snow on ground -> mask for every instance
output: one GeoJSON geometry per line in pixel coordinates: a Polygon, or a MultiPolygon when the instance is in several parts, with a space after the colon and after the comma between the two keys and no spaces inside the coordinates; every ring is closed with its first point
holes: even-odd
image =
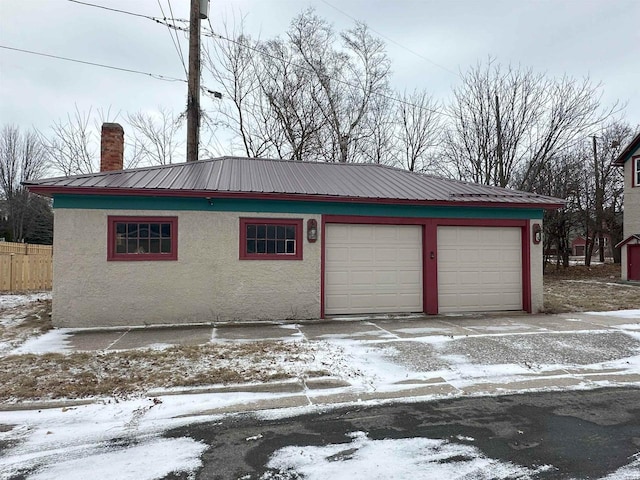
{"type": "Polygon", "coordinates": [[[625,310],[602,312],[585,312],[585,314],[591,315],[611,317],[624,318],[636,319],[640,319],[640,308],[635,310],[625,310]]]}
{"type": "Polygon", "coordinates": [[[287,394],[230,392],[213,394],[169,395],[153,399],[143,398],[39,410],[4,411],[0,413],[0,423],[14,427],[6,431],[0,430],[0,442],[8,442],[13,448],[6,448],[0,458],[0,480],[8,479],[22,472],[36,471],[35,479],[76,479],[87,478],[87,472],[93,472],[99,478],[149,480],[162,477],[173,471],[191,471],[199,466],[199,456],[207,446],[189,439],[161,439],[160,434],[167,430],[194,423],[214,420],[217,415],[200,415],[208,410],[287,396],[287,394]],[[143,464],[138,465],[143,457],[143,464]]]}
{"type": "Polygon", "coordinates": [[[53,465],[29,477],[33,480],[83,480],[87,478],[87,472],[99,472],[102,480],[149,480],[161,478],[173,472],[195,472],[201,465],[200,455],[207,449],[206,445],[188,438],[168,439],[155,439],[114,451],[108,451],[96,450],[100,453],[85,452],[81,457],[72,459],[64,459],[53,465]]]}
{"type": "Polygon", "coordinates": [[[51,292],[39,292],[41,293],[21,294],[0,294],[0,310],[12,308],[24,305],[38,301],[47,300],[51,300],[51,292]]]}
{"type": "Polygon", "coordinates": [[[70,351],[69,338],[70,329],[59,328],[59,329],[51,330],[42,335],[29,338],[21,345],[12,351],[11,354],[30,354],[61,353],[70,351]]]}
{"type": "Polygon", "coordinates": [[[288,446],[274,452],[267,465],[276,472],[268,472],[260,478],[264,480],[276,478],[300,478],[293,475],[294,472],[309,480],[323,480],[329,478],[333,480],[384,480],[393,478],[400,479],[443,479],[454,480],[459,479],[492,480],[522,478],[529,478],[535,474],[554,469],[550,466],[544,466],[534,469],[492,459],[485,456],[475,446],[427,438],[415,438],[372,440],[363,432],[353,432],[351,444],[331,444],[323,446],[288,446]]]}

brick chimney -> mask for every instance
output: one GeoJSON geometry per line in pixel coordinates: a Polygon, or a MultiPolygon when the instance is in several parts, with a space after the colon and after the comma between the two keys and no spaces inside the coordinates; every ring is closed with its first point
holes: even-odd
{"type": "Polygon", "coordinates": [[[103,123],[101,133],[101,153],[100,172],[119,170],[123,170],[124,136],[124,131],[122,126],[117,123],[103,123]]]}

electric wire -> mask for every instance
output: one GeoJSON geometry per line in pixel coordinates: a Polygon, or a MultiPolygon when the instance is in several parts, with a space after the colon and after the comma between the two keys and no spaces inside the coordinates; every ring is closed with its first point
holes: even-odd
{"type": "MultiPolygon", "coordinates": [[[[440,64],[417,52],[411,49],[389,37],[385,35],[379,31],[367,25],[367,28],[381,37],[401,48],[418,57],[443,70],[460,78],[460,74],[440,64]]],[[[361,22],[357,19],[348,13],[325,0],[319,0],[323,3],[347,17],[356,22],[361,22]]]]}
{"type": "MultiPolygon", "coordinates": [[[[171,29],[167,24],[167,30],[170,36],[173,45],[178,55],[180,61],[182,65],[186,76],[188,77],[188,72],[185,61],[183,56],[179,38],[178,31],[171,29]]],[[[164,18],[168,18],[166,16],[160,0],[157,0],[158,5],[162,14],[164,18]]],[[[168,0],[171,15],[173,15],[171,8],[170,0],[168,0]]]]}
{"type": "Polygon", "coordinates": [[[138,70],[121,67],[82,60],[40,52],[12,47],[4,45],[0,45],[0,48],[13,51],[51,58],[82,64],[120,71],[148,76],[159,80],[175,82],[182,82],[187,83],[187,80],[168,76],[166,75],[151,73],[138,70]]]}
{"type": "MultiPolygon", "coordinates": [[[[158,18],[117,9],[102,6],[87,2],[83,2],[79,0],[66,0],[68,1],[88,6],[149,19],[155,22],[176,30],[189,33],[189,28],[180,26],[170,23],[171,21],[178,22],[185,22],[185,20],[179,19],[158,18]]],[[[272,55],[258,48],[234,40],[215,33],[212,29],[201,33],[206,36],[230,42],[259,54],[279,61],[283,61],[289,65],[295,67],[314,73],[311,68],[288,61],[283,58],[272,55]]],[[[379,97],[383,98],[415,108],[431,112],[440,115],[448,116],[453,118],[453,116],[446,112],[427,108],[390,95],[379,92],[372,93],[379,97]]],[[[328,77],[332,80],[336,82],[352,88],[359,88],[358,86],[344,80],[328,77]]],[[[209,27],[211,24],[209,20],[209,27]]]]}

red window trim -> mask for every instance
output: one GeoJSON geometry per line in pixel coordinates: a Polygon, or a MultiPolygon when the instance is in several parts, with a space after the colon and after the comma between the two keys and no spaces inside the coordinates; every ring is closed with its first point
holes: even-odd
{"type": "Polygon", "coordinates": [[[632,162],[631,168],[632,172],[632,188],[639,187],[640,185],[637,180],[638,176],[638,173],[640,169],[638,168],[640,161],[640,156],[632,156],[631,160],[632,162]]]}
{"type": "Polygon", "coordinates": [[[150,216],[108,216],[107,249],[107,261],[176,261],[178,258],[178,217],[150,216]],[[143,254],[115,253],[115,232],[116,234],[115,224],[120,222],[135,223],[171,223],[171,253],[147,253],[143,254]]]}
{"type": "Polygon", "coordinates": [[[239,260],[303,260],[303,220],[290,218],[252,218],[240,217],[239,254],[239,260]],[[246,232],[246,224],[258,224],[294,226],[296,228],[295,247],[296,254],[260,254],[256,253],[252,254],[247,253],[246,248],[247,243],[246,232]]]}

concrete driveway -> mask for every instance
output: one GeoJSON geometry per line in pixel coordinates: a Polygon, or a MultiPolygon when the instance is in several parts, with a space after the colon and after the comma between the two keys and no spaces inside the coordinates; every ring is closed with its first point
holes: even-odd
{"type": "Polygon", "coordinates": [[[304,323],[199,326],[132,329],[103,331],[70,331],[68,341],[72,349],[108,351],[169,345],[262,341],[273,342],[291,341],[319,343],[331,351],[323,362],[331,375],[278,384],[225,387],[223,391],[251,391],[271,389],[275,392],[288,392],[294,396],[286,402],[286,406],[431,396],[500,394],[551,389],[576,389],[606,386],[640,386],[640,312],[630,313],[538,315],[519,314],[446,316],[376,316],[364,318],[345,318],[304,323]]]}

